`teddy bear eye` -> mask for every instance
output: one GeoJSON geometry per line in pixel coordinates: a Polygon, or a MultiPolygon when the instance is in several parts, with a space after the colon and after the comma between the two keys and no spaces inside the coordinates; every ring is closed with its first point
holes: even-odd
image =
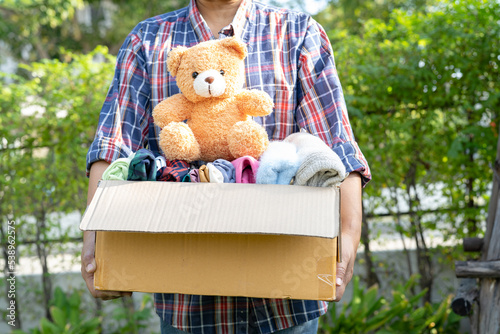
{"type": "Polygon", "coordinates": [[[220,74],[223,76],[225,74],[224,70],[220,70],[220,74]]]}
{"type": "Polygon", "coordinates": [[[192,76],[195,80],[199,74],[198,72],[193,72],[192,75],[192,76]]]}

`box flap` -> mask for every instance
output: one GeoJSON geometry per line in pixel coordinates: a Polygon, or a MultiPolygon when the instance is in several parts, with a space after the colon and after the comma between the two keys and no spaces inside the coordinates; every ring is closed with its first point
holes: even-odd
{"type": "Polygon", "coordinates": [[[191,183],[135,181],[101,181],[92,201],[85,213],[80,226],[81,230],[168,233],[224,233],[247,234],[277,234],[311,236],[333,238],[339,234],[339,188],[326,188],[286,185],[191,183]]]}

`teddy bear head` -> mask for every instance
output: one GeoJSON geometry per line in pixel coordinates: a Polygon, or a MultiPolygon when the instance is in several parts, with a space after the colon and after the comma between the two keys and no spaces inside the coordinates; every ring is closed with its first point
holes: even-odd
{"type": "Polygon", "coordinates": [[[190,48],[182,47],[178,47],[172,50],[168,55],[167,64],[169,72],[176,77],[177,85],[184,96],[190,101],[196,103],[208,98],[227,98],[235,94],[238,90],[242,89],[245,80],[244,69],[244,59],[247,54],[246,45],[234,37],[203,42],[190,48]]]}

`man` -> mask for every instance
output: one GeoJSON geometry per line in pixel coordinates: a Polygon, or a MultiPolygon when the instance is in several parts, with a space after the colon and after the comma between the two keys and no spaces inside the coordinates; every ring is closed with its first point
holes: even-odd
{"type": "MultiPolygon", "coordinates": [[[[323,29],[308,15],[267,6],[250,0],[192,0],[188,7],[141,22],[128,36],[118,55],[115,77],[102,110],[96,137],[86,157],[90,176],[88,198],[90,203],[100,178],[109,163],[120,157],[124,157],[146,146],[156,154],[160,154],[158,143],[159,129],[153,125],[152,110],[163,99],[179,92],[174,79],[166,70],[166,56],[172,48],[181,45],[189,47],[206,40],[236,36],[249,46],[246,61],[246,88],[264,90],[274,99],[275,110],[270,116],[254,119],[264,126],[271,140],[280,140],[302,128],[324,140],[340,157],[350,175],[341,186],[342,262],[337,265],[337,297],[339,301],[351,277],[361,230],[361,188],[371,178],[368,166],[353,136],[329,41],[323,29]]],[[[326,312],[328,303],[319,301],[278,300],[235,297],[199,296],[176,294],[155,294],[155,306],[162,322],[162,333],[273,333],[313,333],[317,331],[319,316],[326,312]]],[[[85,231],[82,255],[82,274],[89,290],[95,298],[110,299],[130,295],[130,293],[111,291],[96,291],[93,286],[93,277],[96,267],[94,256],[95,233],[85,231]]]]}

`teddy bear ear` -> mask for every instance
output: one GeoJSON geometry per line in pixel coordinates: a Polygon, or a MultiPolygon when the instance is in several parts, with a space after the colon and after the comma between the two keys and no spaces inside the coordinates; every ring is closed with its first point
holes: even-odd
{"type": "Polygon", "coordinates": [[[221,41],[221,45],[235,52],[240,59],[244,59],[247,55],[247,50],[246,45],[235,37],[229,37],[231,38],[226,38],[222,40],[221,41]]]}
{"type": "Polygon", "coordinates": [[[179,67],[181,62],[182,56],[186,53],[187,49],[187,48],[183,46],[179,46],[170,51],[167,58],[167,65],[168,71],[173,75],[171,76],[176,76],[179,67]]]}

